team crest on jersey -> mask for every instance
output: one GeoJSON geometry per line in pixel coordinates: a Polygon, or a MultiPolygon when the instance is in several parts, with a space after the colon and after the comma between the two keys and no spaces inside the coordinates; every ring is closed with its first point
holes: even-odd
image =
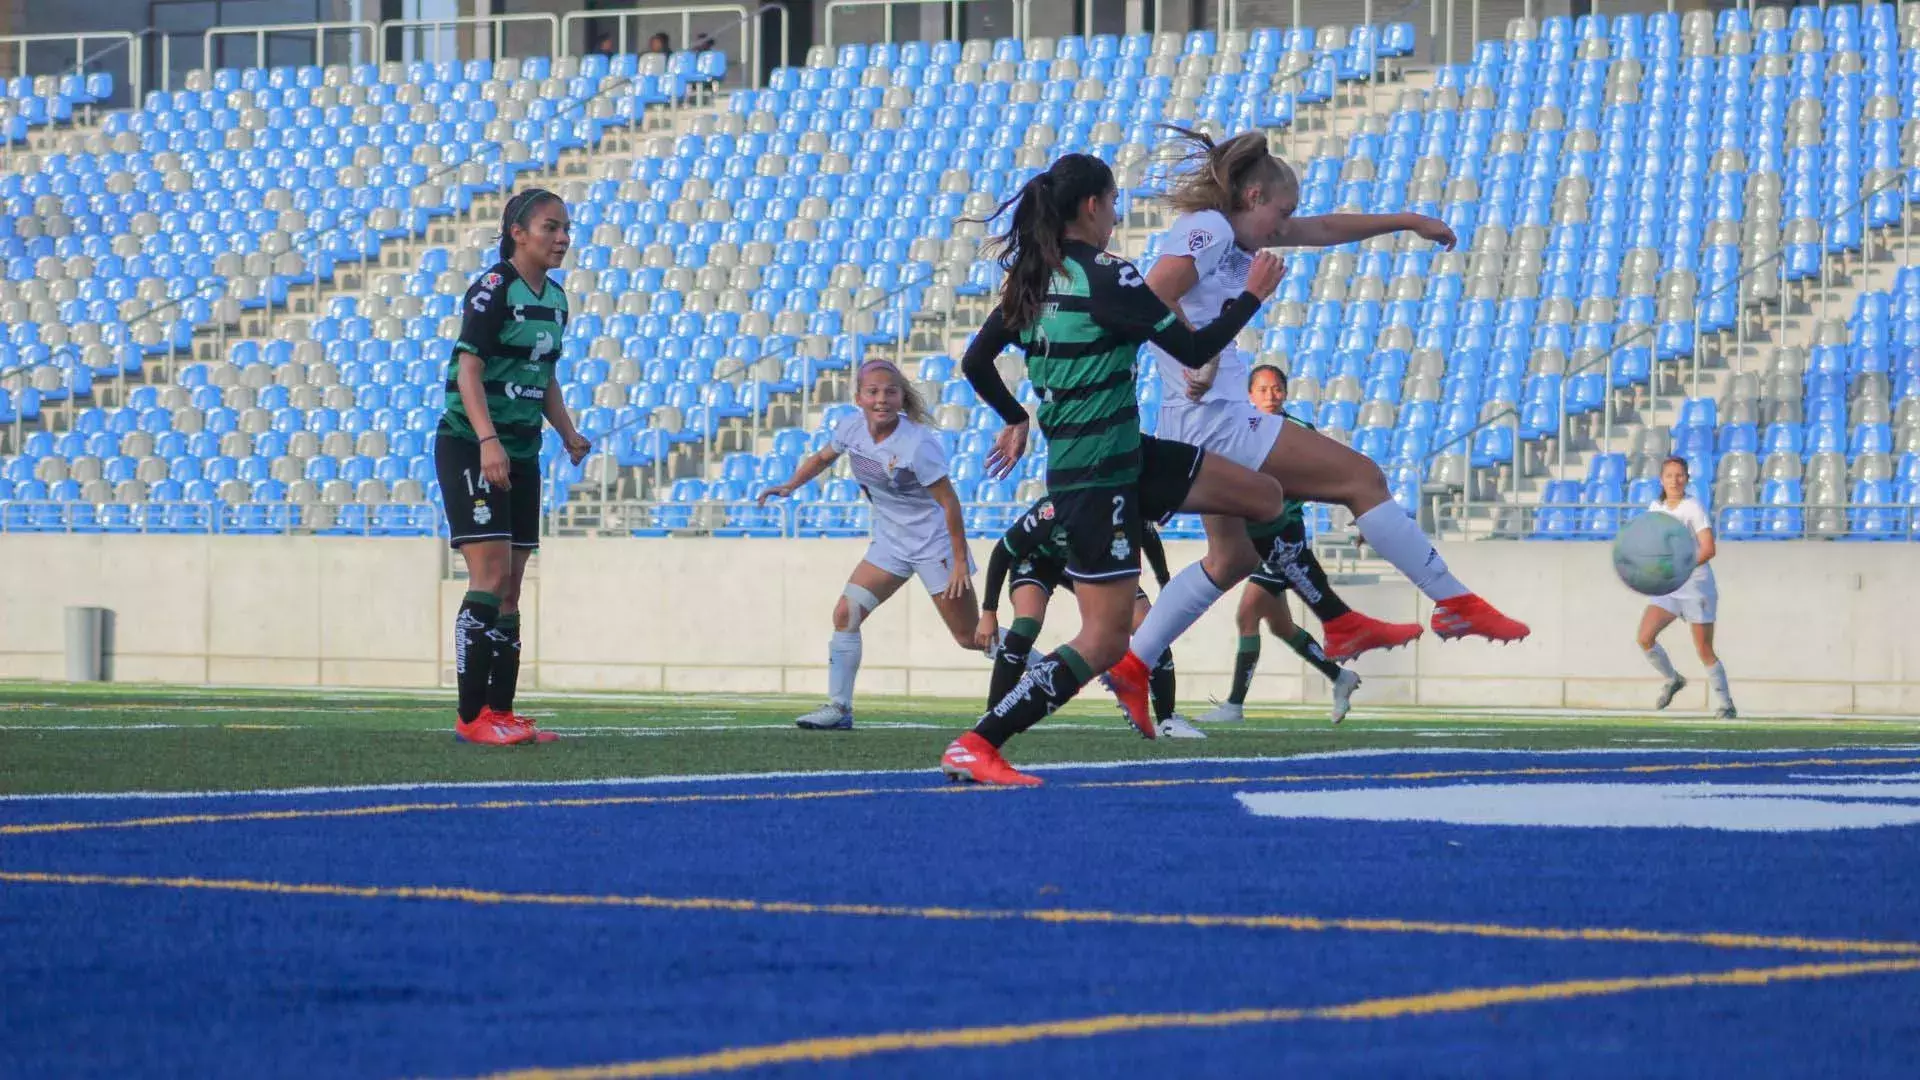
{"type": "Polygon", "coordinates": [[[1050,501],[1041,506],[1038,513],[1041,520],[1049,521],[1053,519],[1055,514],[1054,507],[1050,501]]]}
{"type": "Polygon", "coordinates": [[[1132,553],[1129,541],[1125,534],[1121,532],[1115,532],[1110,551],[1114,559],[1126,559],[1132,553]]]}
{"type": "Polygon", "coordinates": [[[481,282],[483,286],[488,289],[496,288],[503,283],[503,276],[497,272],[490,271],[482,277],[481,282]]]}
{"type": "Polygon", "coordinates": [[[489,507],[483,503],[475,506],[472,513],[473,522],[478,525],[485,525],[489,523],[492,515],[489,507]]]}
{"type": "Polygon", "coordinates": [[[1021,561],[1015,568],[1016,574],[1023,575],[1028,575],[1034,572],[1034,565],[1031,559],[1021,561]]]}
{"type": "Polygon", "coordinates": [[[1187,244],[1189,253],[1196,253],[1214,244],[1214,237],[1210,232],[1200,229],[1194,229],[1189,234],[1187,244]]]}

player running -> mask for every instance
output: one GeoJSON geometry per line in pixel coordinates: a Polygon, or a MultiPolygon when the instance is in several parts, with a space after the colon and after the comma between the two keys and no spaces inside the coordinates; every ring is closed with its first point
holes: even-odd
{"type": "Polygon", "coordinates": [[[536,187],[513,196],[505,206],[499,244],[502,260],[481,274],[464,294],[461,332],[449,359],[444,408],[433,449],[452,545],[465,561],[470,583],[455,620],[455,668],[458,691],[456,739],[486,745],[516,745],[556,738],[513,710],[521,650],[520,596],[527,563],[540,545],[542,417],[555,428],[572,463],[579,464],[592,446],[574,427],[553,374],[568,316],[567,296],[547,272],[561,267],[570,242],[570,217],[562,199],[536,187]]]}
{"type": "MultiPolygon", "coordinates": [[[[1008,694],[947,748],[941,768],[951,778],[998,784],[1038,784],[1040,779],[1015,771],[999,753],[1006,740],[1043,719],[1125,654],[1144,538],[1143,504],[1263,520],[1279,515],[1285,499],[1277,482],[1183,444],[1145,438],[1140,431],[1133,364],[1141,341],[1153,340],[1180,362],[1199,367],[1242,329],[1280,282],[1279,260],[1262,254],[1249,265],[1244,291],[1224,304],[1211,326],[1193,332],[1147,288],[1133,264],[1105,252],[1115,224],[1116,185],[1107,163],[1089,155],[1071,153],[1055,161],[994,214],[1013,208],[1009,229],[997,239],[1006,276],[998,304],[964,354],[962,368],[977,394],[1007,422],[989,455],[989,472],[1004,475],[1028,448],[1028,418],[993,366],[996,356],[1015,343],[1026,352],[1030,379],[1040,396],[1039,423],[1049,443],[1047,479],[1081,615],[1081,627],[1073,640],[1035,663],[1008,694]]],[[[1155,733],[1147,708],[1128,715],[1143,734],[1155,733]]]]}
{"type": "Polygon", "coordinates": [[[829,468],[843,453],[850,456],[853,476],[872,505],[871,544],[854,569],[832,613],[833,632],[828,645],[828,703],[796,720],[801,729],[844,730],[853,727],[852,694],[862,655],[861,627],[866,618],[912,577],[919,576],[955,641],[971,650],[978,615],[970,577],[973,567],[967,545],[961,505],[948,477],[948,455],[921,397],[891,361],[871,360],[860,366],[856,399],[861,411],[837,424],[827,446],[801,460],[789,480],[758,494],[760,504],[775,494],[785,498],[829,468]]]}
{"type": "MultiPolygon", "coordinates": [[[[1310,632],[1296,625],[1282,593],[1291,588],[1326,626],[1353,613],[1333,589],[1307,540],[1302,503],[1290,499],[1285,513],[1276,521],[1247,527],[1263,563],[1248,579],[1236,616],[1239,638],[1229,699],[1198,719],[1202,723],[1239,722],[1244,719],[1243,707],[1261,650],[1261,623],[1332,682],[1331,723],[1339,724],[1349,711],[1351,695],[1362,681],[1357,674],[1336,665],[1337,658],[1323,651],[1310,632]]],[[[1248,398],[1256,410],[1311,429],[1311,425],[1284,414],[1288,383],[1284,372],[1270,365],[1259,365],[1249,377],[1248,398]]],[[[1364,639],[1373,648],[1417,639],[1422,631],[1418,624],[1382,624],[1364,639]]]]}
{"type": "MultiPolygon", "coordinates": [[[[1373,461],[1332,439],[1253,409],[1240,394],[1249,373],[1247,355],[1231,345],[1194,373],[1180,359],[1152,347],[1164,388],[1158,431],[1162,437],[1187,442],[1279,480],[1291,498],[1345,506],[1364,540],[1436,603],[1431,626],[1443,640],[1473,635],[1507,642],[1527,637],[1528,627],[1499,613],[1458,581],[1416,523],[1392,500],[1382,471],[1373,461]]],[[[1277,246],[1331,247],[1403,230],[1451,247],[1455,236],[1443,222],[1417,214],[1333,215],[1294,219],[1300,188],[1294,172],[1269,152],[1265,134],[1248,132],[1216,145],[1205,135],[1176,128],[1190,167],[1179,175],[1165,198],[1181,214],[1170,227],[1146,283],[1193,326],[1207,327],[1238,292],[1262,249],[1277,246]]],[[[1204,559],[1176,574],[1130,643],[1130,650],[1109,674],[1110,684],[1131,716],[1145,717],[1149,664],[1232,586],[1253,571],[1261,562],[1241,523],[1215,516],[1205,522],[1210,547],[1204,559]]],[[[1332,654],[1350,656],[1386,643],[1372,639],[1384,626],[1351,612],[1323,626],[1332,654]]]]}
{"type": "Polygon", "coordinates": [[[1710,564],[1717,550],[1710,518],[1700,503],[1686,492],[1691,473],[1684,459],[1670,456],[1663,464],[1661,472],[1662,495],[1648,509],[1677,518],[1694,533],[1697,545],[1696,567],[1677,590],[1651,600],[1643,613],[1637,640],[1649,663],[1667,680],[1656,700],[1656,709],[1665,709],[1688,681],[1675,670],[1667,653],[1656,638],[1676,617],[1688,623],[1701,662],[1706,666],[1710,685],[1718,702],[1717,717],[1734,720],[1738,714],[1731,697],[1727,675],[1714,647],[1718,587],[1710,564]]]}
{"type": "MultiPolygon", "coordinates": [[[[996,543],[988,562],[975,641],[995,658],[988,699],[989,709],[1011,691],[1025,671],[1054,590],[1059,586],[1074,591],[1073,580],[1066,576],[1067,555],[1064,538],[1055,526],[1057,512],[1049,496],[1026,510],[996,543]],[[1011,572],[1009,595],[1016,617],[1001,637],[997,617],[1000,593],[1011,572]]],[[[1160,737],[1205,739],[1205,734],[1175,711],[1176,677],[1172,653],[1169,649],[1151,674],[1150,689],[1154,714],[1160,737]]],[[[1143,554],[1162,588],[1169,577],[1163,546],[1156,528],[1150,523],[1143,528],[1143,554]]],[[[1136,587],[1132,625],[1137,626],[1151,608],[1145,589],[1136,587]]],[[[1143,506],[1143,514],[1150,522],[1156,515],[1143,506]]]]}

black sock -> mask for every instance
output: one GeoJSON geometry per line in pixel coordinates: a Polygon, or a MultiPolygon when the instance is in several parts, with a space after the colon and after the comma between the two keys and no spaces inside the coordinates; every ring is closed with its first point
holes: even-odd
{"type": "Polygon", "coordinates": [[[1257,635],[1243,636],[1238,639],[1229,703],[1235,705],[1243,705],[1248,694],[1250,683],[1258,663],[1261,650],[1261,638],[1257,635]]]}
{"type": "Polygon", "coordinates": [[[493,665],[486,698],[486,706],[500,712],[512,712],[520,665],[521,644],[519,611],[500,614],[489,637],[493,645],[493,665]]]}
{"type": "Polygon", "coordinates": [[[1310,549],[1302,549],[1300,555],[1284,571],[1294,590],[1323,624],[1348,613],[1351,609],[1335,593],[1320,562],[1310,549]]]}
{"type": "Polygon", "coordinates": [[[995,748],[1002,746],[1012,737],[1028,729],[1076,695],[1093,674],[1084,660],[1069,646],[1063,645],[1024,673],[1012,691],[980,718],[973,730],[995,748]]]}
{"type": "Polygon", "coordinates": [[[1291,634],[1284,639],[1293,650],[1330,680],[1336,680],[1341,671],[1338,665],[1329,660],[1324,653],[1319,642],[1307,631],[1303,628],[1296,626],[1291,634]]]}
{"type": "Polygon", "coordinates": [[[1176,679],[1173,656],[1169,648],[1150,674],[1149,686],[1155,719],[1163,722],[1174,713],[1176,701],[1176,679]]]}
{"type": "Polygon", "coordinates": [[[988,705],[989,710],[1009,694],[1026,671],[1031,648],[1040,628],[1038,621],[1030,618],[1021,617],[1015,619],[1009,628],[996,654],[991,675],[988,705]]]}
{"type": "Polygon", "coordinates": [[[486,703],[494,654],[494,646],[490,633],[495,627],[499,611],[499,598],[491,593],[471,590],[466,593],[456,619],[454,659],[458,692],[458,715],[462,721],[471,722],[480,712],[486,703]]]}

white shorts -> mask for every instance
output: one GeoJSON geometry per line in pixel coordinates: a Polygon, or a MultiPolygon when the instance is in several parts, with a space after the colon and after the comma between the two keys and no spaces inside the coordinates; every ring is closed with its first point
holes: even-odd
{"type": "Polygon", "coordinates": [[[1288,425],[1283,416],[1263,413],[1244,400],[1217,400],[1198,403],[1163,403],[1155,436],[1193,445],[1254,471],[1261,470],[1282,432],[1288,425]]]}
{"type": "MultiPolygon", "coordinates": [[[[947,588],[952,572],[952,545],[949,537],[944,531],[932,538],[910,546],[883,534],[874,535],[863,559],[896,577],[904,578],[919,577],[931,595],[938,595],[947,588]]],[[[976,568],[969,553],[966,571],[970,577],[976,568]]]]}
{"type": "Polygon", "coordinates": [[[1716,621],[1717,601],[1717,590],[1707,589],[1687,595],[1674,594],[1653,598],[1649,603],[1689,624],[1712,624],[1716,621]]]}

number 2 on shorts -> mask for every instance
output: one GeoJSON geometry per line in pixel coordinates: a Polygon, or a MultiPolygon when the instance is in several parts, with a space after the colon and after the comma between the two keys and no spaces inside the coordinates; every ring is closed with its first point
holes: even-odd
{"type": "Polygon", "coordinates": [[[1116,495],[1112,497],[1114,507],[1111,523],[1118,528],[1123,524],[1122,518],[1124,513],[1125,495],[1116,495]]]}

